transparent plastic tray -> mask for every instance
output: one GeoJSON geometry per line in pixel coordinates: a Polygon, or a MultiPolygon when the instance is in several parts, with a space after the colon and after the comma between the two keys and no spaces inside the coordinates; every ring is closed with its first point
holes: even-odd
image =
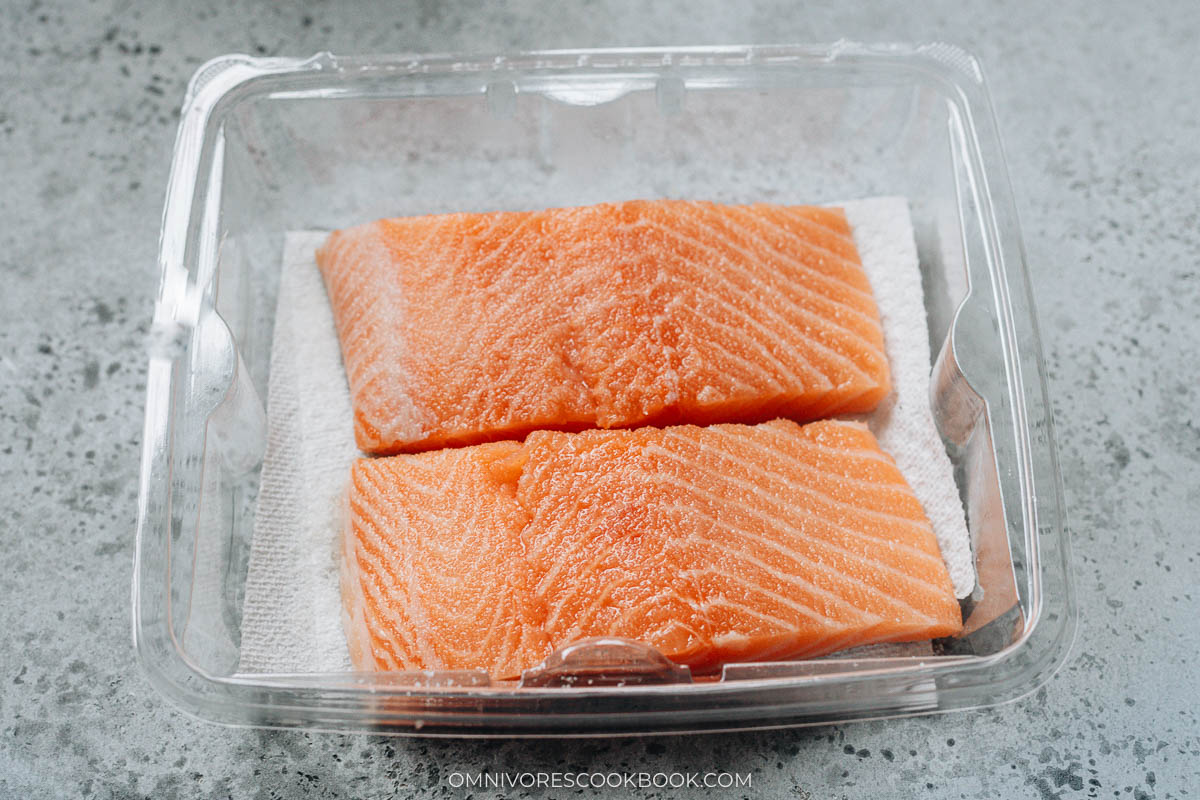
{"type": "Polygon", "coordinates": [[[1034,309],[1005,163],[979,64],[955,46],[831,45],[536,52],[499,57],[413,56],[278,58],[220,57],[201,67],[187,90],[166,199],[160,247],[161,282],[151,340],[133,599],[135,646],[152,684],[177,706],[204,718],[231,724],[455,735],[574,735],[762,728],[978,707],[1014,699],[1043,684],[1067,655],[1076,620],[1059,474],[1034,309]],[[566,648],[520,683],[492,684],[483,676],[428,673],[237,675],[243,593],[265,432],[264,405],[275,300],[285,231],[344,226],[383,216],[466,210],[525,209],[643,197],[682,196],[724,201],[821,202],[879,195],[904,195],[912,204],[934,361],[931,402],[964,499],[980,583],[964,603],[965,633],[930,657],[851,657],[728,666],[717,679],[698,681],[652,652],[614,642],[566,648]]]}

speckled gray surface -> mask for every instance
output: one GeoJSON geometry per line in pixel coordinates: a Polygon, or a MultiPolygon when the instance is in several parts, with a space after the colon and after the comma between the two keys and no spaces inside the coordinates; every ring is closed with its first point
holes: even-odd
{"type": "MultiPolygon", "coordinates": [[[[1196,491],[1200,484],[1200,360],[1200,92],[1200,5],[1183,0],[1129,10],[1076,0],[1027,11],[989,2],[805,4],[703,0],[686,3],[599,2],[558,8],[527,1],[491,5],[426,1],[381,12],[341,3],[287,9],[242,2],[135,4],[102,0],[70,6],[31,0],[0,9],[0,349],[0,797],[463,797],[446,776],[485,768],[674,770],[700,767],[753,772],[753,795],[771,797],[1186,797],[1200,786],[1200,605],[1196,491]],[[165,706],[138,672],[130,646],[128,606],[144,376],[141,350],[154,292],[157,231],[179,99],[194,67],[214,54],[474,50],[625,44],[833,40],[950,40],[977,52],[989,73],[1040,303],[1074,542],[1082,622],[1072,658],[1051,683],[1023,702],[981,712],[785,732],[593,742],[454,742],[232,730],[194,721],[165,706]]],[[[746,794],[716,788],[703,797],[746,794]]]]}

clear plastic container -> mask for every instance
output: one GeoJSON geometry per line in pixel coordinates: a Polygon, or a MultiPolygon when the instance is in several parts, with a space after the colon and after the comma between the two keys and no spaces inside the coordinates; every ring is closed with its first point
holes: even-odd
{"type": "Polygon", "coordinates": [[[1043,684],[1067,655],[1076,622],[1060,480],[1032,297],[1006,169],[979,64],[955,46],[827,45],[540,52],[499,57],[403,56],[258,59],[237,55],[218,58],[199,69],[186,94],[165,206],[160,251],[162,280],[151,341],[133,600],[135,646],[153,685],[178,706],[204,718],[232,724],[455,735],[574,735],[763,728],[979,707],[1014,699],[1043,684]],[[519,684],[493,684],[480,675],[378,674],[236,675],[243,591],[263,446],[269,349],[284,234],[287,230],[340,227],[383,216],[465,210],[522,209],[666,195],[733,201],[820,202],[879,195],[907,196],[916,228],[934,362],[933,406],[966,506],[980,584],[964,605],[966,632],[931,658],[836,657],[804,662],[731,665],[716,680],[695,680],[654,654],[612,642],[566,648],[519,684]]]}

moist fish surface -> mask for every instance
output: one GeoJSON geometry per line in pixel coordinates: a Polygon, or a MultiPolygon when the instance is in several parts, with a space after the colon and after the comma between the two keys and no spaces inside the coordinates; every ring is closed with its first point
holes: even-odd
{"type": "Polygon", "coordinates": [[[525,440],[359,461],[354,466],[344,552],[343,593],[352,659],[357,669],[485,669],[496,678],[514,678],[559,647],[589,636],[619,636],[647,643],[677,662],[702,672],[733,661],[809,658],[869,643],[919,640],[953,635],[961,629],[961,614],[930,523],[902,475],[865,426],[836,420],[799,425],[782,419],[756,425],[727,424],[570,433],[538,430],[525,440]]]}
{"type": "Polygon", "coordinates": [[[782,415],[803,421],[873,409],[891,388],[878,311],[844,212],[835,208],[762,204],[733,205],[673,200],[640,201],[526,212],[463,213],[380,220],[332,233],[315,254],[331,301],[353,401],[356,442],[365,453],[388,454],[517,438],[539,429],[571,431],[685,423],[760,422],[782,415]]]}
{"type": "Polygon", "coordinates": [[[345,628],[353,666],[361,670],[482,669],[499,676],[514,676],[552,651],[543,628],[544,615],[533,598],[532,575],[525,570],[525,546],[520,536],[528,517],[515,495],[516,466],[523,446],[509,441],[460,449],[435,451],[416,456],[358,460],[352,470],[342,576],[345,628]]]}

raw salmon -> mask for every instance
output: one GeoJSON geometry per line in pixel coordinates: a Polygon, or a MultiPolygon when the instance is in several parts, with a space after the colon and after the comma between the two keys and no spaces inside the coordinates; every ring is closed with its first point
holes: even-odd
{"type": "Polygon", "coordinates": [[[358,462],[354,469],[343,588],[355,665],[362,669],[479,667],[502,679],[538,663],[548,651],[588,636],[620,636],[644,642],[701,672],[731,661],[814,657],[850,646],[951,636],[961,629],[960,611],[929,521],[898,469],[864,425],[831,420],[800,426],[786,419],[767,423],[531,433],[523,444],[510,442],[358,462]]]}
{"type": "Polygon", "coordinates": [[[484,669],[497,676],[513,676],[551,652],[543,629],[544,613],[529,600],[533,595],[532,575],[524,569],[525,549],[520,534],[528,518],[515,495],[522,445],[510,441],[461,449],[430,452],[414,457],[357,460],[352,470],[342,576],[346,632],[353,665],[360,670],[484,669]]]}
{"type": "Polygon", "coordinates": [[[809,420],[844,412],[870,411],[891,388],[878,312],[845,216],[840,209],[660,200],[525,212],[467,213],[382,220],[331,234],[316,255],[331,299],[353,400],[357,444],[365,453],[386,454],[521,437],[536,429],[574,430],[685,423],[758,422],[781,416],[809,420]]]}

